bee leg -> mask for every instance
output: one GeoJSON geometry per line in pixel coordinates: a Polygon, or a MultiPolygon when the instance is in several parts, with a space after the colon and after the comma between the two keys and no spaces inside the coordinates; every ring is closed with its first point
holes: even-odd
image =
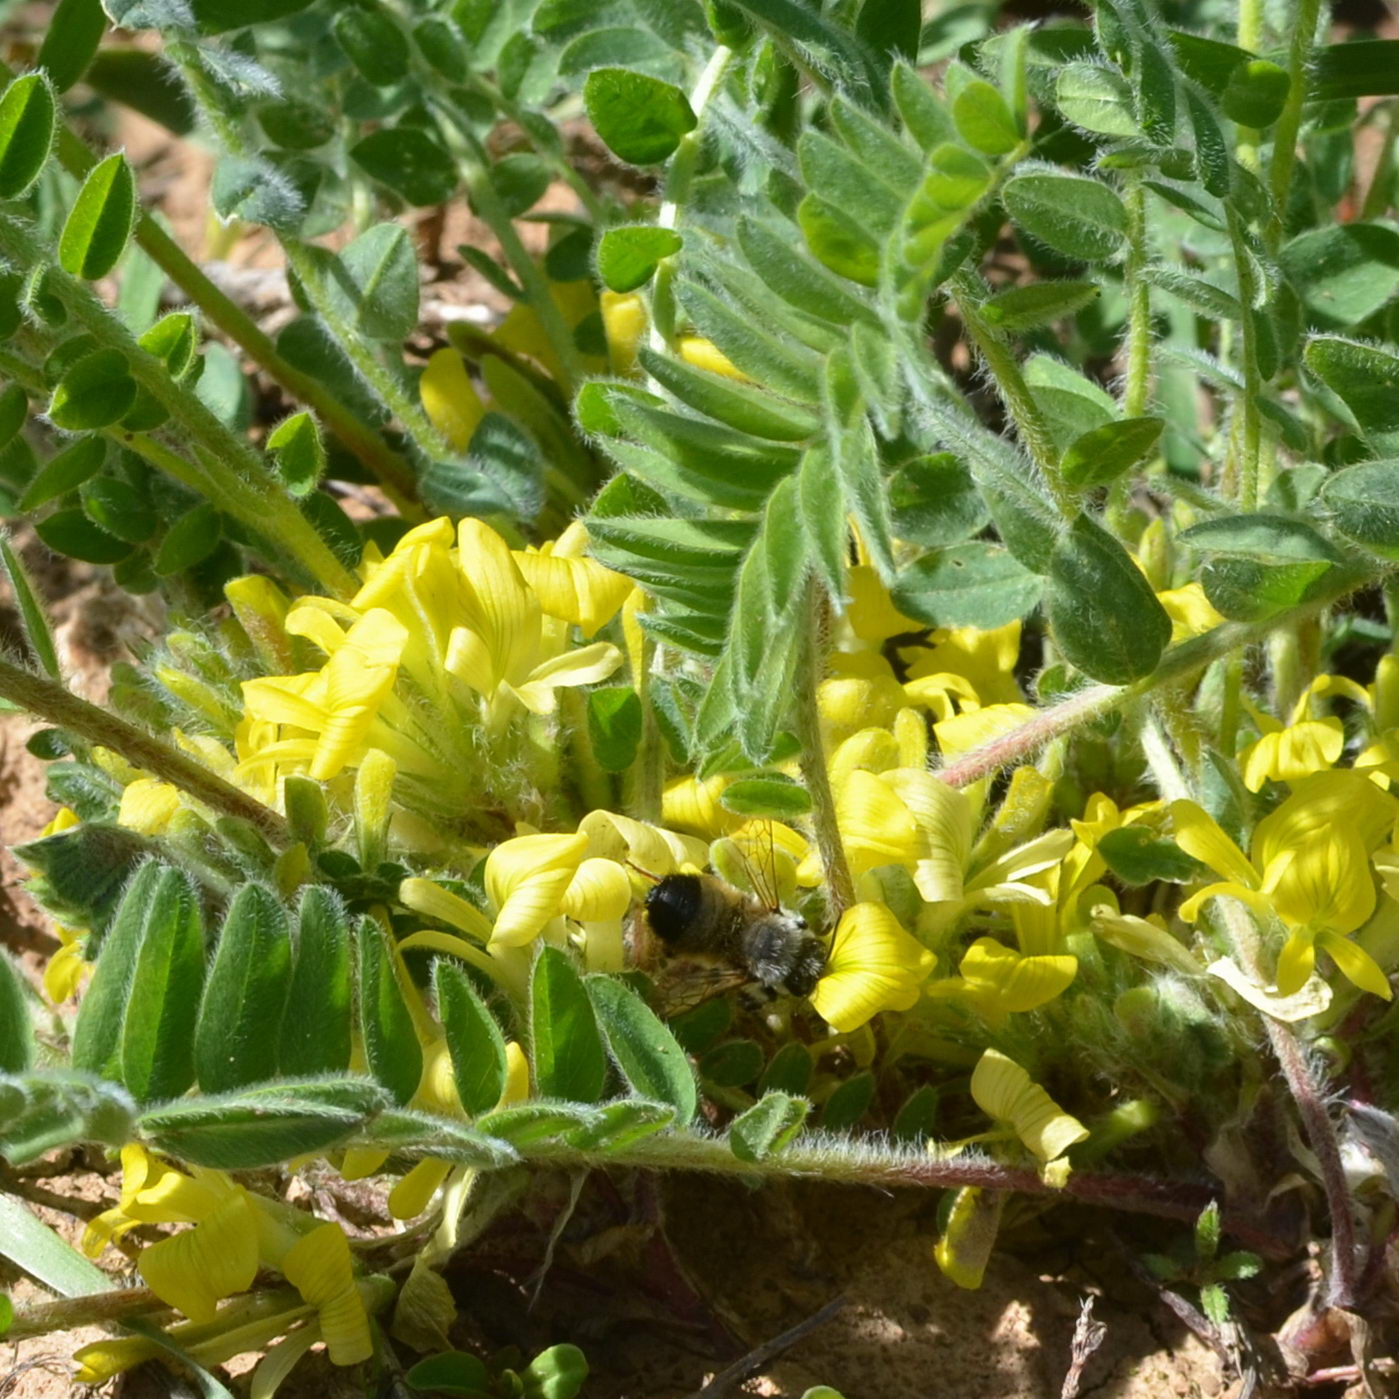
{"type": "Polygon", "coordinates": [[[771,1004],[778,996],[778,989],[761,982],[750,982],[740,989],[737,996],[740,1005],[745,1011],[754,1012],[761,1011],[771,1004]]]}

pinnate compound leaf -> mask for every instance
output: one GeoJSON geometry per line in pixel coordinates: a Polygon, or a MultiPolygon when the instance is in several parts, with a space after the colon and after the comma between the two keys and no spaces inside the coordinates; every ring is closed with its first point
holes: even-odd
{"type": "Polygon", "coordinates": [[[806,1099],[773,1090],[765,1094],[760,1100],[734,1120],[729,1129],[728,1140],[733,1153],[741,1160],[754,1163],[782,1150],[801,1130],[810,1111],[810,1104],[806,1099]]]}
{"type": "Polygon", "coordinates": [[[624,982],[597,973],[586,978],[587,989],[612,1056],[626,1079],[640,1096],[674,1106],[681,1124],[692,1121],[698,1106],[698,1093],[694,1073],[681,1047],[663,1023],[624,982]]]}
{"type": "Polygon", "coordinates": [[[606,1055],[588,994],[566,953],[557,947],[543,946],[535,962],[530,983],[530,1030],[535,1089],[541,1096],[576,1102],[596,1102],[601,1098],[607,1072],[606,1055]]]}
{"type": "Polygon", "coordinates": [[[262,885],[249,883],[238,890],[229,903],[200,1007],[193,1058],[200,1086],[207,1093],[225,1092],[272,1078],[277,1073],[279,1038],[292,963],[290,928],[286,912],[274,891],[262,885]]]}
{"type": "Polygon", "coordinates": [[[1152,673],[1171,635],[1171,622],[1146,579],[1116,539],[1086,515],[1080,514],[1059,539],[1049,562],[1045,604],[1050,630],[1064,658],[1092,679],[1123,686],[1152,673]]]}
{"type": "Polygon", "coordinates": [[[11,82],[0,99],[0,199],[12,200],[21,197],[35,182],[48,158],[53,143],[57,120],[57,105],[52,86],[46,76],[40,73],[30,73],[11,82]]]}
{"type": "Polygon", "coordinates": [[[588,116],[602,141],[622,160],[635,165],[659,164],[669,158],[683,137],[696,126],[696,117],[683,91],[671,84],[626,68],[604,67],[593,70],[585,80],[583,96],[588,116]]]}
{"type": "Polygon", "coordinates": [[[59,263],[73,276],[92,281],[105,276],[116,264],[125,249],[136,215],[136,192],[134,175],[123,155],[116,153],[99,162],[87,175],[70,210],[59,241],[59,263]]]}
{"type": "Polygon", "coordinates": [[[1004,187],[1003,200],[1014,222],[1037,240],[1068,257],[1090,262],[1109,260],[1122,247],[1127,225],[1125,208],[1117,194],[1104,182],[1089,177],[1036,171],[1013,176],[1004,187]]]}

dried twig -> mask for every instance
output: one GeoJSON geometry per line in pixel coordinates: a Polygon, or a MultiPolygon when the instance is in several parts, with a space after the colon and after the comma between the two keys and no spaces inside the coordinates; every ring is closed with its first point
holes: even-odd
{"type": "Polygon", "coordinates": [[[1063,1383],[1060,1399],[1078,1399],[1084,1369],[1088,1361],[1101,1345],[1107,1334],[1107,1326],[1093,1318],[1094,1297],[1089,1295],[1084,1297],[1071,1341],[1071,1364],[1063,1383]]]}
{"type": "Polygon", "coordinates": [[[710,1381],[687,1399],[721,1399],[758,1370],[761,1366],[778,1356],[797,1341],[835,1316],[847,1304],[847,1297],[840,1295],[806,1319],[755,1348],[739,1360],[714,1376],[710,1381]]]}

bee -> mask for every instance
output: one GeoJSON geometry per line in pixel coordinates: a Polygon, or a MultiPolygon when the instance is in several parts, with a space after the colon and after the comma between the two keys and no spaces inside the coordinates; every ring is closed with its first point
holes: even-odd
{"type": "Polygon", "coordinates": [[[638,959],[659,964],[658,988],[669,1014],[727,990],[742,987],[755,1005],[781,996],[806,997],[814,990],[826,963],[826,947],[800,914],[785,910],[768,883],[745,858],[750,881],[758,892],[748,892],[713,874],[677,873],[658,878],[647,894],[644,905],[645,942],[652,942],[651,956],[638,959]]]}

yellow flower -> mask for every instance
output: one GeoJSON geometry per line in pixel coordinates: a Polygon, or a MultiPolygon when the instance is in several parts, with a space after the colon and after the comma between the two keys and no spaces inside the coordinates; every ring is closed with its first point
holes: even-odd
{"type": "Polygon", "coordinates": [[[695,367],[744,382],[751,382],[748,376],[741,371],[711,341],[695,335],[684,335],[677,338],[676,349],[681,359],[695,367]]]}
{"type": "Polygon", "coordinates": [[[1367,704],[1369,697],[1361,687],[1346,678],[1323,675],[1317,677],[1298,700],[1286,726],[1262,712],[1250,703],[1248,707],[1261,732],[1260,738],[1239,754],[1241,774],[1248,790],[1258,792],[1268,780],[1291,782],[1332,767],[1341,756],[1345,740],[1343,725],[1339,718],[1317,714],[1321,699],[1338,693],[1367,704]]]}
{"type": "Polygon", "coordinates": [[[1055,1161],[1071,1146],[1087,1137],[1089,1132],[1078,1120],[1063,1111],[1022,1067],[995,1049],[986,1049],[971,1077],[971,1093],[979,1108],[990,1117],[1006,1126],[1045,1164],[1055,1161]]]}
{"type": "Polygon", "coordinates": [[[348,1242],[342,1228],[327,1222],[304,1235],[286,1254],[280,1267],[284,1275],[316,1312],[331,1363],[342,1366],[352,1365],[369,1358],[373,1351],[366,1309],[356,1285],[348,1242]]]}
{"type": "Polygon", "coordinates": [[[620,375],[628,375],[636,369],[638,347],[648,328],[649,319],[644,298],[637,292],[619,293],[604,289],[598,298],[613,372],[620,375]]]}
{"type": "Polygon", "coordinates": [[[1018,620],[992,630],[967,627],[952,628],[935,633],[932,647],[902,652],[909,663],[910,692],[914,693],[918,682],[954,677],[968,687],[975,698],[975,707],[1018,703],[1023,699],[1014,671],[1020,654],[1021,624],[1018,620]]]}
{"type": "Polygon", "coordinates": [[[1066,955],[1023,955],[990,937],[981,937],[966,950],[959,967],[960,976],[929,983],[928,995],[961,999],[969,1003],[993,1025],[999,1024],[1007,1015],[1036,1009],[1059,996],[1073,981],[1077,972],[1077,958],[1066,955]]]}
{"type": "Polygon", "coordinates": [[[561,914],[564,897],[589,848],[586,833],[573,834],[535,834],[516,837],[497,845],[486,859],[485,878],[486,893],[497,911],[491,940],[507,946],[521,946],[537,937],[549,922],[561,914]]]}
{"type": "Polygon", "coordinates": [[[1180,588],[1158,592],[1156,596],[1172,622],[1171,644],[1175,645],[1223,624],[1226,620],[1210,603],[1201,584],[1193,582],[1180,588]]]}
{"type": "Polygon", "coordinates": [[[575,520],[557,540],[534,549],[512,551],[512,557],[526,582],[538,599],[543,612],[551,617],[579,627],[585,639],[589,639],[616,615],[635,589],[632,580],[583,555],[587,545],[587,534],[581,522],[575,520]]]}
{"type": "Polygon", "coordinates": [[[1223,878],[1199,891],[1182,905],[1181,916],[1193,922],[1206,900],[1221,895],[1239,900],[1267,919],[1276,918],[1289,933],[1276,963],[1277,990],[1284,998],[1300,991],[1313,972],[1317,947],[1327,952],[1343,975],[1360,988],[1389,999],[1392,993],[1385,974],[1372,957],[1347,937],[1369,920],[1377,901],[1369,854],[1383,830],[1375,825],[1376,805],[1394,802],[1361,775],[1339,771],[1312,778],[1258,825],[1253,836],[1251,861],[1202,808],[1190,801],[1176,801],[1171,810],[1178,845],[1223,878]]]}
{"type": "Polygon", "coordinates": [[[466,451],[476,429],[487,410],[468,373],[464,358],[454,348],[442,347],[431,355],[419,381],[419,392],[423,407],[433,425],[458,453],[466,451]]]}
{"type": "Polygon", "coordinates": [[[691,776],[675,779],[666,786],[662,799],[662,818],[668,827],[711,840],[716,838],[741,825],[742,818],[722,807],[718,797],[733,779],[723,774],[717,774],[706,779],[691,776]]]}
{"type": "Polygon", "coordinates": [[[810,999],[817,1012],[838,1031],[848,1034],[883,1010],[907,1010],[917,1002],[922,984],[932,970],[936,958],[902,928],[891,911],[882,904],[865,902],[846,909],[836,928],[825,972],[810,999]]]}

